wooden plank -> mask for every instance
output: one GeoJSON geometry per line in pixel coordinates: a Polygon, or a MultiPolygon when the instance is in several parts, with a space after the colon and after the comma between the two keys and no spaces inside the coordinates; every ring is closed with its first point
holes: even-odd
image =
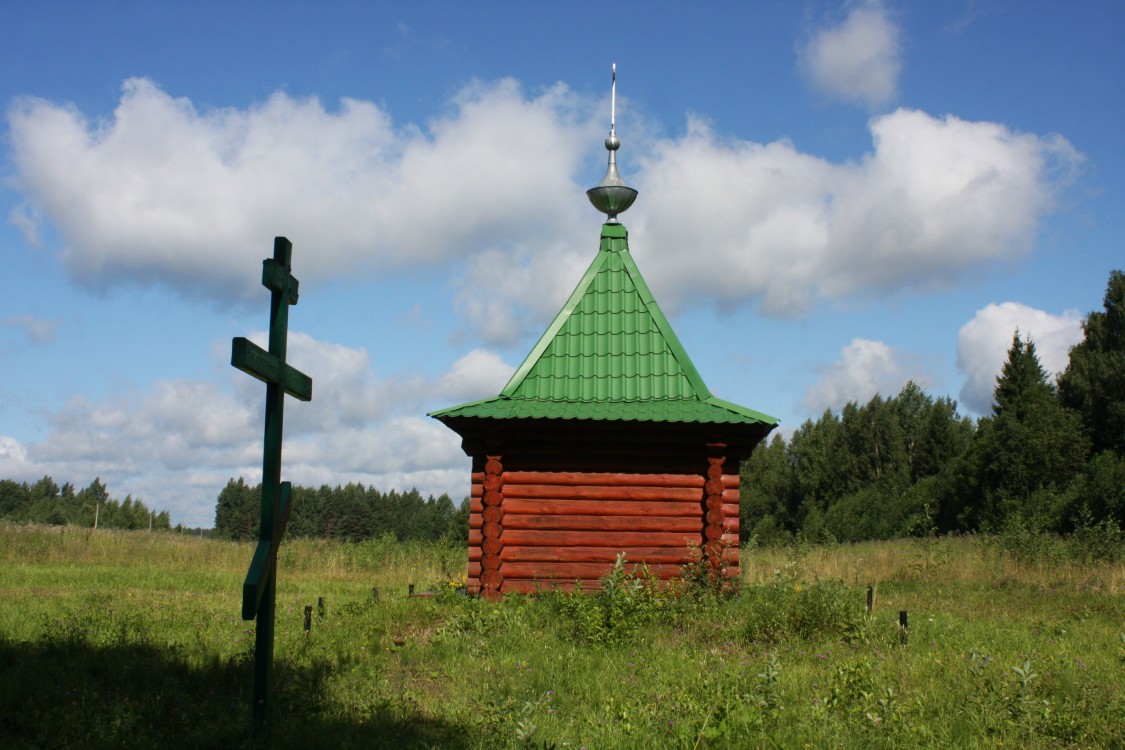
{"type": "Polygon", "coordinates": [[[646,501],[575,500],[559,499],[515,499],[505,501],[504,508],[507,519],[512,520],[515,515],[549,516],[615,516],[636,518],[651,517],[702,519],[701,503],[696,502],[674,501],[658,502],[646,501]]]}
{"type": "Polygon", "coordinates": [[[505,498],[534,499],[575,499],[641,501],[647,500],[658,501],[692,501],[699,502],[703,496],[701,489],[678,487],[646,487],[624,486],[518,484],[506,484],[503,493],[505,498]]]}
{"type": "Polygon", "coordinates": [[[312,397],[312,381],[310,377],[283,362],[277,357],[243,337],[237,337],[232,340],[232,351],[231,364],[238,369],[264,382],[280,385],[284,392],[302,401],[310,401],[312,397]]]}
{"type": "Polygon", "coordinates": [[[702,527],[699,515],[674,517],[664,516],[611,516],[555,514],[536,515],[516,513],[509,510],[504,521],[504,529],[576,530],[603,531],[607,532],[630,531],[699,532],[702,527]]]}
{"type": "MultiPolygon", "coordinates": [[[[502,570],[505,580],[522,578],[554,580],[569,580],[577,578],[599,578],[609,572],[612,565],[607,563],[505,562],[502,570]]],[[[648,566],[654,574],[678,576],[682,566],[657,564],[648,566]]]]}
{"type": "Polygon", "coordinates": [[[509,471],[504,474],[504,482],[509,485],[562,485],[573,486],[577,485],[698,488],[703,486],[704,481],[701,475],[660,473],[646,474],[631,473],[546,471],[509,471]]]}
{"type": "Polygon", "coordinates": [[[529,562],[585,562],[614,563],[619,553],[625,552],[628,564],[645,563],[680,564],[698,559],[700,555],[699,548],[678,547],[553,547],[531,546],[505,546],[500,555],[505,564],[505,569],[508,561],[529,562]]]}
{"type": "Polygon", "coordinates": [[[636,501],[620,502],[589,500],[530,500],[506,498],[503,506],[508,522],[514,514],[544,515],[549,513],[573,515],[626,516],[658,516],[701,517],[701,505],[697,502],[666,502],[636,501]]]}
{"type": "Polygon", "coordinates": [[[470,546],[468,549],[468,562],[478,562],[482,555],[482,551],[480,546],[470,546]]]}
{"type": "Polygon", "coordinates": [[[618,532],[610,534],[584,531],[546,531],[515,529],[505,529],[503,537],[504,545],[557,547],[574,546],[607,547],[618,549],[633,547],[657,546],[661,547],[686,548],[693,544],[697,546],[702,544],[702,533],[668,532],[618,532]]]}

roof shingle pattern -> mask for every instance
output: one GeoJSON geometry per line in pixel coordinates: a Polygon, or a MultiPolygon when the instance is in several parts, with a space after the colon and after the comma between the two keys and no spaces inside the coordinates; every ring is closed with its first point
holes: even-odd
{"type": "Polygon", "coordinates": [[[499,419],[540,418],[658,422],[745,423],[776,424],[775,418],[712,397],[650,292],[628,250],[627,232],[621,224],[604,224],[600,250],[573,294],[499,396],[434,412],[436,418],[470,417],[499,419]]]}

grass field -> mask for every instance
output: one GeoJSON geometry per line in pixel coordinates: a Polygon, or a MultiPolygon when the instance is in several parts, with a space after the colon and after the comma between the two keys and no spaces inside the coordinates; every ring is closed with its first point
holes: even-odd
{"type": "MultiPolygon", "coordinates": [[[[496,605],[458,595],[452,585],[463,571],[464,550],[380,540],[353,545],[305,540],[286,541],[279,556],[275,713],[270,747],[517,748],[680,748],[1125,747],[1125,564],[1021,560],[986,539],[964,538],[743,551],[744,590],[734,599],[656,591],[626,576],[601,595],[510,598],[496,605]],[[408,584],[443,592],[432,598],[406,597],[408,584]],[[315,606],[310,634],[303,633],[305,605],[315,606]],[[905,644],[898,625],[900,609],[909,613],[905,644]],[[875,611],[866,614],[867,586],[875,587],[875,611]],[[324,616],[314,613],[323,596],[324,616]]],[[[253,625],[240,619],[241,583],[253,551],[250,545],[140,532],[112,532],[3,524],[0,538],[0,747],[253,747],[249,734],[253,625]]]]}

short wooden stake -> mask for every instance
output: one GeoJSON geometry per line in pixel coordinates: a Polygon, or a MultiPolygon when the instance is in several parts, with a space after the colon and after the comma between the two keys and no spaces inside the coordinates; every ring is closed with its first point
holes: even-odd
{"type": "Polygon", "coordinates": [[[318,597],[317,609],[317,613],[319,618],[324,618],[326,610],[324,597],[318,597]]]}
{"type": "Polygon", "coordinates": [[[868,586],[866,594],[866,603],[867,613],[871,614],[873,610],[874,600],[874,590],[873,586],[868,586]]]}
{"type": "Polygon", "coordinates": [[[414,596],[415,590],[415,585],[411,582],[408,587],[408,595],[410,596],[414,596]]]}
{"type": "Polygon", "coordinates": [[[380,596],[380,592],[379,587],[372,587],[372,599],[378,603],[380,596]]]}
{"type": "Polygon", "coordinates": [[[906,610],[901,610],[899,613],[900,638],[903,645],[907,644],[908,636],[908,615],[906,610]]]}
{"type": "Polygon", "coordinates": [[[307,604],[304,608],[304,630],[306,638],[310,635],[311,627],[312,611],[313,607],[307,604]]]}

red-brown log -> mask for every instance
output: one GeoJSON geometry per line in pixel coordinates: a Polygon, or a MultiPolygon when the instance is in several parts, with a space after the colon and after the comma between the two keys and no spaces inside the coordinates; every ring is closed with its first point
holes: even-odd
{"type": "Polygon", "coordinates": [[[506,528],[503,539],[505,545],[524,546],[580,546],[620,548],[650,546],[661,546],[677,548],[685,548],[692,544],[700,545],[702,541],[700,533],[674,532],[625,532],[603,533],[584,531],[543,531],[506,528]]]}
{"type": "Polygon", "coordinates": [[[740,485],[740,477],[736,474],[722,474],[721,479],[726,489],[738,489],[740,485]]]}
{"type": "Polygon", "coordinates": [[[722,526],[724,533],[734,534],[737,535],[739,531],[739,520],[737,516],[731,517],[729,516],[724,519],[722,526]]]}
{"type": "Polygon", "coordinates": [[[482,486],[485,491],[494,490],[499,491],[504,484],[500,474],[487,474],[482,482],[482,486]]]}
{"type": "Polygon", "coordinates": [[[515,529],[560,530],[625,531],[699,532],[701,525],[697,508],[695,515],[678,517],[662,516],[608,516],[553,514],[535,515],[508,512],[504,521],[504,528],[508,530],[515,529]]]}
{"type": "MultiPolygon", "coordinates": [[[[607,563],[561,563],[539,562],[505,562],[503,569],[504,577],[556,580],[569,580],[577,578],[598,578],[608,573],[613,564],[607,563]]],[[[672,565],[656,564],[648,566],[650,571],[658,575],[680,575],[681,565],[672,565]]],[[[482,574],[482,581],[487,572],[482,574]]]]}
{"type": "MultiPolygon", "coordinates": [[[[506,483],[504,490],[504,498],[535,499],[577,499],[600,500],[645,501],[699,501],[703,494],[698,488],[686,487],[604,486],[592,485],[540,485],[506,483]]],[[[718,491],[722,492],[721,486],[718,491]]]]}
{"type": "Polygon", "coordinates": [[[672,547],[551,547],[529,546],[505,546],[499,556],[506,564],[510,561],[533,562],[586,562],[613,563],[620,552],[625,552],[627,564],[635,564],[643,562],[654,563],[679,564],[699,559],[700,555],[699,547],[690,548],[686,546],[680,548],[672,547]]]}
{"type": "Polygon", "coordinates": [[[722,510],[708,510],[704,518],[705,523],[709,525],[722,525],[725,519],[724,514],[722,510]]]}
{"type": "Polygon", "coordinates": [[[731,534],[723,534],[720,538],[720,540],[724,545],[737,547],[739,543],[739,536],[736,534],[731,534]]]}
{"type": "Polygon", "coordinates": [[[724,502],[735,503],[739,502],[740,497],[738,489],[727,489],[722,492],[721,496],[724,502]]]}
{"type": "Polygon", "coordinates": [[[478,513],[482,512],[484,506],[482,500],[481,495],[475,495],[470,497],[470,511],[473,512],[478,513]]]}
{"type": "Polygon", "coordinates": [[[470,512],[470,529],[477,529],[482,528],[484,521],[482,512],[470,512]]]}
{"type": "Polygon", "coordinates": [[[700,475],[659,473],[652,474],[594,472],[581,472],[509,471],[504,474],[505,483],[512,485],[552,485],[579,486],[583,485],[596,486],[667,487],[694,488],[702,487],[704,481],[700,475]]]}
{"type": "Polygon", "coordinates": [[[483,540],[483,535],[480,530],[471,528],[468,537],[468,542],[470,546],[480,546],[483,540]]]}
{"type": "Polygon", "coordinates": [[[723,536],[721,526],[712,525],[708,525],[703,529],[703,534],[706,539],[719,539],[723,536]]]}
{"type": "Polygon", "coordinates": [[[699,517],[701,513],[698,499],[694,502],[669,502],[639,501],[617,502],[593,500],[527,500],[506,498],[504,507],[507,519],[516,514],[544,515],[549,513],[567,515],[634,516],[660,516],[681,517],[690,516],[699,517]]]}
{"type": "Polygon", "coordinates": [[[485,538],[482,543],[481,547],[485,555],[498,554],[502,551],[504,545],[499,539],[493,538],[485,538]]]}
{"type": "Polygon", "coordinates": [[[504,515],[502,509],[498,506],[486,506],[483,511],[482,516],[484,522],[493,523],[501,523],[504,515]]]}
{"type": "Polygon", "coordinates": [[[468,579],[479,578],[481,571],[481,562],[469,562],[468,567],[468,579]]]}
{"type": "Polygon", "coordinates": [[[721,479],[723,476],[723,471],[722,462],[718,461],[710,464],[707,468],[706,476],[710,479],[721,479]]]}
{"type": "Polygon", "coordinates": [[[501,556],[490,554],[483,556],[480,562],[480,566],[482,570],[500,570],[502,562],[501,556]]]}
{"type": "Polygon", "coordinates": [[[496,570],[482,570],[480,577],[480,581],[482,588],[497,587],[503,582],[504,578],[500,571],[496,570]]]}
{"type": "Polygon", "coordinates": [[[723,507],[724,515],[729,518],[732,517],[738,517],[740,509],[740,505],[738,503],[724,502],[723,507]]]}
{"type": "Polygon", "coordinates": [[[500,492],[489,490],[485,490],[482,500],[484,505],[499,505],[504,501],[504,496],[500,492]]]}
{"type": "Polygon", "coordinates": [[[705,505],[708,510],[721,510],[723,505],[723,501],[720,495],[710,495],[706,498],[705,505]]]}
{"type": "Polygon", "coordinates": [[[485,539],[494,538],[499,538],[504,530],[501,525],[495,522],[490,522],[486,521],[481,528],[485,539]]]}
{"type": "Polygon", "coordinates": [[[503,467],[500,461],[495,459],[491,459],[486,462],[484,469],[484,473],[487,475],[498,475],[503,471],[503,467]]]}
{"type": "Polygon", "coordinates": [[[708,479],[704,486],[705,492],[709,495],[721,495],[725,489],[724,485],[721,479],[708,479]]]}
{"type": "Polygon", "coordinates": [[[468,551],[468,558],[469,562],[479,562],[483,553],[481,547],[478,545],[474,546],[469,546],[468,551]]]}

